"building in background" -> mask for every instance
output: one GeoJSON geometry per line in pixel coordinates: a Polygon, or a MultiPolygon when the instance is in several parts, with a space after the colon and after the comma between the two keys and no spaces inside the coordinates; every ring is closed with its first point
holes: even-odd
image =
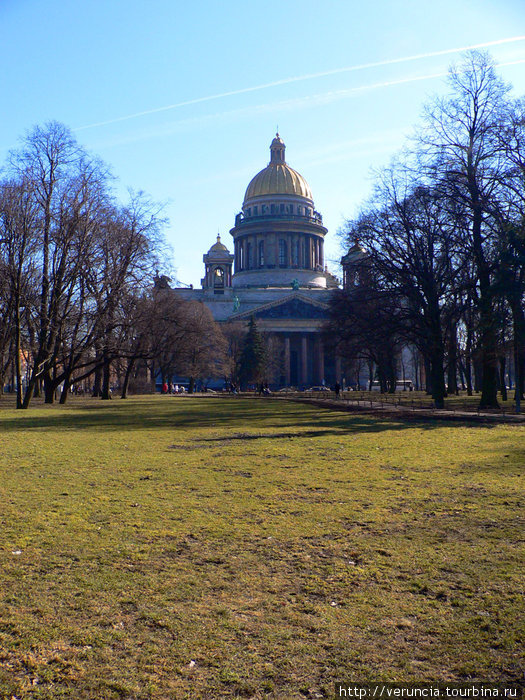
{"type": "Polygon", "coordinates": [[[170,288],[174,298],[202,301],[209,307],[215,320],[221,324],[248,323],[253,316],[259,328],[272,342],[271,382],[273,386],[310,386],[314,384],[329,384],[341,379],[340,362],[325,351],[320,330],[326,318],[330,296],[339,286],[338,280],[327,270],[324,260],[324,240],[327,230],[323,225],[322,216],[315,209],[312,193],[306,180],[286,162],[284,143],[278,133],[270,145],[270,163],[251,180],[246,190],[241,212],[236,215],[235,224],[230,233],[233,238],[233,255],[219,237],[203,257],[205,272],[200,289],[170,288]]]}

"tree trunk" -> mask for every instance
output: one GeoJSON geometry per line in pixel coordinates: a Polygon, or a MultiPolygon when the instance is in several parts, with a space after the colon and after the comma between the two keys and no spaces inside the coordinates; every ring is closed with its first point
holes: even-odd
{"type": "Polygon", "coordinates": [[[92,395],[94,397],[100,397],[102,392],[102,368],[97,366],[95,370],[94,377],[94,381],[92,395]]]}
{"type": "Polygon", "coordinates": [[[473,387],[475,392],[481,392],[482,365],[478,357],[473,360],[474,380],[474,385],[473,387]]]}
{"type": "Polygon", "coordinates": [[[447,374],[448,394],[453,394],[458,395],[457,370],[457,333],[456,324],[452,323],[450,327],[448,347],[448,370],[447,374]]]}
{"type": "Polygon", "coordinates": [[[386,393],[387,391],[387,382],[384,370],[382,365],[378,364],[377,367],[377,374],[379,385],[380,393],[386,393]]]}
{"type": "Polygon", "coordinates": [[[53,380],[48,371],[44,375],[44,402],[47,404],[53,404],[54,402],[55,392],[57,385],[53,380]]]}
{"type": "Polygon", "coordinates": [[[425,393],[431,396],[432,392],[432,376],[430,359],[425,355],[424,358],[425,382],[425,393]]]}
{"type": "Polygon", "coordinates": [[[128,365],[126,371],[123,384],[122,385],[121,398],[123,399],[127,398],[128,388],[135,360],[133,358],[128,361],[128,365]]]}
{"type": "Polygon", "coordinates": [[[71,374],[70,372],[64,377],[62,389],[59,401],[59,404],[63,405],[66,403],[68,395],[70,391],[71,385],[70,381],[71,379],[71,374]]]}
{"type": "Polygon", "coordinates": [[[16,408],[19,409],[23,408],[22,383],[21,360],[21,336],[20,313],[19,305],[16,301],[15,312],[15,363],[16,385],[16,408]]]}
{"type": "Polygon", "coordinates": [[[467,330],[467,336],[465,358],[465,376],[467,388],[467,396],[473,396],[472,371],[472,333],[469,327],[467,330]]]}
{"type": "Polygon", "coordinates": [[[433,336],[430,340],[430,354],[428,359],[430,367],[431,389],[434,406],[439,409],[444,408],[444,399],[446,395],[446,390],[444,376],[444,344],[438,317],[436,317],[433,329],[433,336]]]}
{"type": "Polygon", "coordinates": [[[27,409],[33,396],[37,397],[39,393],[37,383],[37,378],[35,374],[35,368],[33,368],[31,375],[28,382],[23,400],[22,407],[23,409],[27,409]]]}
{"type": "Polygon", "coordinates": [[[499,360],[499,379],[501,395],[503,401],[507,401],[507,397],[506,378],[505,379],[506,371],[506,356],[502,355],[499,360]]]}
{"type": "Polygon", "coordinates": [[[512,306],[514,345],[515,385],[515,400],[518,408],[521,401],[524,397],[525,371],[525,313],[520,303],[514,303],[512,306]]]}
{"type": "Polygon", "coordinates": [[[110,358],[106,356],[102,370],[102,386],[100,399],[107,400],[111,399],[110,381],[111,367],[111,362],[110,358]]]}

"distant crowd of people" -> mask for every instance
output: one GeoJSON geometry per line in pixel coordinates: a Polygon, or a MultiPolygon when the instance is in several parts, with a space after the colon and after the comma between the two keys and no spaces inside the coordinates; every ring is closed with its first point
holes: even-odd
{"type": "Polygon", "coordinates": [[[161,389],[161,394],[181,394],[186,392],[186,388],[182,385],[164,382],[161,389]]]}

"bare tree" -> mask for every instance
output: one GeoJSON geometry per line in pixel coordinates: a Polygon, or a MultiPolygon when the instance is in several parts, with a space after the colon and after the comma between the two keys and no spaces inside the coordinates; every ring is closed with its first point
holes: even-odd
{"type": "Polygon", "coordinates": [[[502,120],[499,136],[500,146],[505,155],[507,167],[501,182],[504,194],[498,203],[496,214],[499,223],[500,243],[499,287],[511,310],[513,334],[513,348],[515,372],[515,400],[519,411],[525,388],[525,283],[525,97],[511,103],[502,120]]]}
{"type": "Polygon", "coordinates": [[[153,203],[142,193],[132,194],[126,207],[115,203],[111,195],[107,170],[98,160],[87,155],[64,125],[53,122],[28,133],[18,150],[11,154],[8,167],[9,180],[3,183],[0,193],[0,265],[6,272],[0,285],[0,312],[5,319],[0,334],[0,354],[3,368],[10,357],[16,362],[18,376],[22,344],[28,358],[29,376],[21,407],[26,409],[43,382],[46,402],[52,402],[58,387],[62,385],[61,401],[65,401],[72,383],[83,381],[92,374],[100,375],[102,398],[109,398],[112,361],[129,351],[129,329],[133,324],[129,301],[143,295],[149,287],[163,250],[161,207],[153,203]]]}
{"type": "Polygon", "coordinates": [[[162,382],[169,382],[174,375],[189,377],[189,392],[193,393],[197,380],[206,381],[209,377],[222,375],[225,370],[227,342],[207,306],[200,302],[175,299],[163,290],[157,290],[149,322],[151,349],[151,357],[154,367],[153,373],[160,373],[162,382]]]}
{"type": "MultiPolygon", "coordinates": [[[[368,252],[367,265],[369,270],[366,284],[359,286],[359,299],[354,289],[354,310],[357,302],[366,309],[374,299],[390,308],[394,302],[396,308],[389,313],[390,323],[395,329],[398,340],[402,338],[407,343],[416,345],[427,360],[430,368],[432,394],[436,407],[443,407],[446,393],[444,375],[445,346],[442,315],[444,306],[453,294],[458,271],[454,264],[454,250],[455,230],[440,196],[427,187],[413,183],[410,172],[404,167],[396,166],[384,172],[377,186],[375,202],[357,222],[349,223],[347,234],[350,240],[357,235],[368,252]]],[[[384,323],[378,324],[382,309],[376,302],[376,313],[364,315],[361,327],[370,327],[371,338],[376,337],[380,327],[386,339],[388,334],[384,323]]],[[[381,350],[381,342],[376,342],[377,347],[381,350]]]]}
{"type": "Polygon", "coordinates": [[[437,99],[427,109],[425,125],[420,134],[421,163],[434,188],[443,189],[444,196],[468,217],[468,227],[464,250],[474,261],[478,298],[479,330],[479,346],[482,371],[480,408],[497,407],[497,375],[498,353],[496,295],[494,287],[496,232],[493,210],[505,166],[499,135],[502,115],[505,110],[506,96],[509,89],[495,73],[493,62],[486,53],[469,52],[461,65],[452,68],[449,75],[451,94],[445,98],[437,99]]]}
{"type": "Polygon", "coordinates": [[[161,207],[153,202],[142,193],[131,193],[129,204],[123,208],[111,207],[105,214],[105,225],[101,228],[95,257],[96,262],[90,282],[96,301],[99,336],[95,344],[98,349],[97,354],[102,363],[102,383],[100,395],[104,399],[110,398],[111,363],[119,354],[122,339],[129,320],[122,305],[123,301],[131,294],[136,294],[141,290],[146,290],[151,284],[155,270],[159,265],[158,250],[161,243],[160,232],[164,220],[161,216],[161,207]]]}
{"type": "Polygon", "coordinates": [[[54,122],[42,128],[37,127],[25,138],[21,149],[10,155],[10,170],[24,187],[24,196],[30,198],[35,245],[31,256],[34,278],[38,295],[38,302],[27,316],[31,361],[30,374],[22,406],[27,409],[39,381],[44,381],[47,402],[52,402],[55,388],[56,358],[60,348],[62,330],[75,303],[77,283],[89,239],[83,222],[89,215],[89,203],[92,193],[104,186],[105,171],[97,161],[87,156],[64,126],[54,122]]]}
{"type": "Polygon", "coordinates": [[[21,367],[22,345],[22,309],[30,305],[34,268],[34,259],[37,237],[37,210],[30,186],[22,180],[3,182],[0,188],[0,264],[1,268],[0,305],[0,358],[2,362],[0,369],[0,387],[3,386],[5,374],[10,361],[14,361],[16,381],[17,408],[22,408],[22,374],[21,367]]]}

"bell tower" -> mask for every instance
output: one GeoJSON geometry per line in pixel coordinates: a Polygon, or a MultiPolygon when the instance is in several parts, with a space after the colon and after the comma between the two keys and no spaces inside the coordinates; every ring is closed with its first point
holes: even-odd
{"type": "Polygon", "coordinates": [[[202,288],[216,295],[224,295],[225,290],[231,290],[232,286],[232,268],[234,257],[229,251],[225,245],[221,243],[220,234],[217,234],[217,241],[202,258],[205,265],[205,276],[201,281],[202,288]]]}

